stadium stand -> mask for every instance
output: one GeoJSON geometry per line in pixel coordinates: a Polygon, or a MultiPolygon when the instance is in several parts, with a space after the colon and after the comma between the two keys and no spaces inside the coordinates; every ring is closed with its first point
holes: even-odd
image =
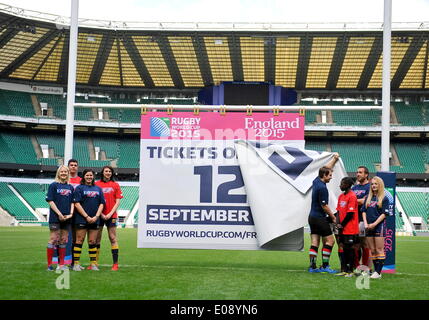
{"type": "Polygon", "coordinates": [[[14,159],[14,163],[31,164],[38,164],[37,156],[35,152],[29,135],[25,134],[2,132],[1,136],[4,142],[7,146],[10,153],[14,159]],[[22,151],[25,150],[25,152],[22,151]]]}
{"type": "Polygon", "coordinates": [[[50,116],[61,119],[65,119],[66,117],[66,98],[60,95],[46,94],[37,94],[36,97],[39,103],[47,103],[48,111],[48,116],[50,116]]]}
{"type": "Polygon", "coordinates": [[[3,114],[14,115],[24,117],[35,117],[35,113],[33,105],[30,96],[31,95],[27,93],[5,90],[0,90],[0,107],[3,114]]]}
{"type": "Polygon", "coordinates": [[[40,208],[46,208],[49,206],[45,200],[48,185],[44,185],[27,183],[12,183],[12,185],[20,194],[31,206],[33,209],[40,208]]]}
{"type": "Polygon", "coordinates": [[[0,133],[0,162],[7,163],[16,163],[16,161],[10,149],[8,144],[4,139],[2,135],[0,133]]]}
{"type": "Polygon", "coordinates": [[[139,140],[137,139],[122,139],[120,143],[119,152],[119,156],[118,167],[131,168],[138,168],[139,166],[139,140]]]}
{"type": "Polygon", "coordinates": [[[120,145],[119,140],[113,137],[104,137],[102,138],[98,137],[94,137],[93,139],[93,143],[95,147],[100,147],[101,151],[104,151],[107,158],[108,159],[113,160],[117,160],[119,157],[119,153],[120,145]]]}
{"type": "Polygon", "coordinates": [[[380,152],[380,145],[377,143],[355,142],[332,142],[332,152],[338,152],[343,159],[344,164],[348,172],[354,172],[358,166],[364,165],[368,168],[370,172],[376,172],[377,170],[376,164],[379,164],[381,155],[380,152]]]}
{"type": "Polygon", "coordinates": [[[88,144],[89,143],[88,138],[84,137],[80,137],[78,136],[74,138],[73,153],[78,160],[79,158],[79,166],[83,168],[84,167],[101,167],[106,165],[110,165],[110,161],[108,160],[99,160],[89,159],[91,158],[88,144]]]}
{"type": "Polygon", "coordinates": [[[398,196],[406,211],[409,216],[414,217],[422,217],[426,221],[428,221],[429,215],[429,204],[428,200],[429,194],[421,192],[398,192],[398,196]]]}
{"type": "MultiPolygon", "coordinates": [[[[118,138],[114,136],[98,135],[92,137],[76,135],[74,141],[74,154],[79,158],[81,167],[101,167],[105,165],[121,168],[139,168],[139,140],[136,136],[118,138]],[[99,160],[95,160],[95,146],[100,148],[99,160]]],[[[64,137],[59,135],[51,135],[40,133],[34,134],[39,145],[46,144],[52,149],[53,157],[47,158],[37,158],[29,135],[22,133],[8,133],[2,132],[0,136],[0,163],[14,163],[37,164],[56,166],[61,163],[64,153],[64,137]],[[16,147],[26,148],[30,152],[22,153],[16,147]]],[[[307,139],[306,148],[310,150],[340,152],[348,172],[353,172],[360,165],[365,165],[373,172],[377,171],[380,160],[380,143],[373,141],[328,141],[307,139]]],[[[391,145],[396,151],[400,165],[390,167],[398,173],[415,173],[424,174],[429,167],[428,163],[429,155],[429,146],[414,142],[395,142],[391,145]]]]}
{"type": "Polygon", "coordinates": [[[419,192],[398,192],[397,194],[400,202],[406,213],[411,219],[416,218],[419,223],[415,224],[416,231],[428,231],[429,227],[429,193],[419,192]]]}
{"type": "Polygon", "coordinates": [[[398,125],[409,126],[422,126],[427,125],[428,121],[427,116],[427,108],[422,104],[417,104],[407,105],[404,103],[394,103],[394,107],[398,121],[398,125]]]}
{"type": "Polygon", "coordinates": [[[20,222],[37,222],[37,218],[33,214],[20,200],[12,191],[7,184],[8,183],[0,182],[0,206],[16,219],[20,222]]]}
{"type": "MultiPolygon", "coordinates": [[[[179,63],[179,57],[172,49],[180,46],[175,30],[150,32],[149,37],[144,30],[126,30],[122,33],[103,27],[90,27],[93,34],[89,35],[82,28],[79,32],[79,48],[86,48],[84,55],[79,54],[77,75],[78,91],[75,101],[83,103],[138,104],[156,104],[165,109],[166,105],[197,104],[196,97],[200,89],[224,81],[267,81],[285,88],[295,88],[299,93],[298,106],[329,106],[380,105],[381,73],[379,65],[381,53],[375,41],[381,37],[381,30],[369,31],[363,36],[345,28],[340,37],[335,33],[305,30],[305,36],[293,32],[294,41],[287,33],[270,32],[269,36],[273,41],[264,41],[261,48],[246,41],[253,33],[218,30],[201,32],[197,27],[189,32],[181,31],[191,43],[190,50],[181,52],[180,58],[188,63],[179,63]],[[246,50],[261,52],[263,59],[249,58],[242,53],[247,42],[246,50]],[[282,46],[293,40],[297,47],[287,47],[293,56],[282,56],[282,46]],[[249,65],[261,65],[250,76],[246,71],[249,65]],[[364,52],[365,45],[353,47],[355,43],[370,43],[371,52],[364,52]],[[216,49],[208,44],[213,42],[213,37],[219,37],[216,49]],[[328,41],[319,49],[320,35],[328,41]],[[117,45],[98,46],[101,38],[108,43],[117,45]],[[203,79],[189,80],[189,72],[203,79]],[[132,62],[125,68],[126,62],[132,55],[132,62]],[[190,60],[198,62],[191,67],[190,60]],[[297,66],[290,70],[284,66],[297,66]]],[[[3,23],[11,23],[11,29],[2,35],[2,50],[9,40],[22,50],[1,51],[0,59],[2,81],[9,83],[0,90],[0,170],[10,176],[9,168],[35,167],[26,175],[52,177],[57,165],[62,163],[64,155],[64,124],[58,124],[56,120],[65,120],[67,104],[65,75],[68,46],[61,40],[61,50],[45,50],[38,37],[44,34],[45,40],[58,31],[56,20],[43,22],[2,11],[0,19],[3,23]],[[9,31],[28,21],[32,21],[39,35],[27,32],[23,39],[20,31],[9,31]],[[42,143],[49,146],[49,158],[41,157],[39,147],[42,143]],[[42,103],[47,103],[47,113],[42,115],[39,108],[42,103]],[[43,64],[29,63],[37,55],[43,64]],[[61,87],[55,94],[42,93],[61,87]],[[33,86],[53,85],[42,90],[33,86]],[[21,87],[17,90],[5,89],[16,85],[21,87]],[[52,62],[53,56],[61,57],[56,63],[52,62]],[[12,122],[11,117],[25,117],[12,122]]],[[[428,142],[429,106],[427,99],[428,79],[420,75],[429,73],[422,67],[428,59],[428,48],[418,53],[418,45],[427,46],[417,41],[401,42],[401,34],[394,30],[392,34],[392,124],[397,131],[392,135],[391,148],[394,157],[391,169],[398,173],[398,183],[414,183],[426,187],[429,170],[429,146],[428,142]],[[395,133],[403,134],[407,140],[397,137],[395,133]]],[[[137,178],[139,165],[139,136],[140,110],[119,108],[86,108],[76,107],[75,121],[90,121],[75,130],[73,156],[79,160],[80,168],[111,165],[131,177],[137,178]],[[101,150],[96,160],[96,147],[101,150]]],[[[319,151],[335,151],[340,153],[348,172],[354,172],[357,166],[365,165],[373,172],[379,171],[380,155],[379,131],[370,128],[380,125],[381,111],[319,111],[305,111],[305,122],[313,132],[306,132],[306,148],[319,151]],[[350,134],[335,136],[334,131],[350,134]]],[[[407,215],[413,217],[424,211],[428,216],[427,193],[400,193],[399,198],[407,215]]],[[[33,208],[43,204],[46,185],[11,183],[33,208]]],[[[123,187],[124,197],[120,209],[131,210],[138,199],[138,187],[123,187]]],[[[427,31],[410,29],[410,39],[425,39],[427,31]]],[[[5,183],[1,183],[1,193],[17,199],[5,183]]],[[[403,228],[404,220],[398,214],[395,219],[398,230],[403,228]]],[[[7,203],[9,208],[14,208],[10,202],[1,198],[0,205],[7,203]]],[[[68,29],[64,29],[64,40],[68,38],[68,29]]],[[[262,36],[267,31],[259,30],[262,36]]]]}
{"type": "Polygon", "coordinates": [[[332,111],[333,119],[334,123],[339,126],[371,126],[380,125],[381,122],[380,118],[382,114],[378,111],[332,111]]]}
{"type": "Polygon", "coordinates": [[[395,215],[396,231],[398,232],[405,231],[404,226],[404,222],[401,214],[400,214],[396,208],[395,209],[395,215]]]}
{"type": "Polygon", "coordinates": [[[395,170],[396,172],[417,173],[424,173],[426,169],[425,166],[425,150],[422,145],[414,143],[413,144],[402,142],[395,142],[394,145],[400,161],[401,165],[399,166],[392,166],[392,170],[395,170]]]}
{"type": "Polygon", "coordinates": [[[134,207],[138,199],[139,193],[139,189],[138,187],[128,186],[122,186],[121,188],[123,195],[124,198],[121,200],[119,208],[121,210],[127,210],[131,211],[134,207]]]}
{"type": "Polygon", "coordinates": [[[327,144],[324,142],[306,141],[305,144],[305,148],[309,150],[313,150],[321,152],[323,152],[327,151],[327,144]]]}

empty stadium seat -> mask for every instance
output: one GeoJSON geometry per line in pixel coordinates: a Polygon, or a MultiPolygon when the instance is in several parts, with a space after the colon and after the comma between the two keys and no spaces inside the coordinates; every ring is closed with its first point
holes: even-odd
{"type": "Polygon", "coordinates": [[[46,208],[49,206],[45,200],[46,194],[46,188],[39,184],[25,183],[12,183],[12,185],[21,195],[32,207],[33,209],[40,208],[46,208]]]}
{"type": "Polygon", "coordinates": [[[380,163],[381,156],[380,149],[380,144],[376,143],[360,142],[334,142],[331,144],[332,148],[332,152],[338,152],[343,160],[345,167],[348,172],[354,172],[356,168],[363,165],[367,167],[371,173],[377,171],[376,164],[380,163]]]}
{"type": "Polygon", "coordinates": [[[129,168],[138,168],[140,160],[140,147],[138,139],[122,139],[120,142],[118,167],[129,168]]]}
{"type": "Polygon", "coordinates": [[[395,103],[394,106],[395,111],[398,121],[398,125],[407,126],[422,126],[426,124],[425,114],[424,109],[422,105],[414,104],[407,105],[404,103],[395,103]]]}
{"type": "Polygon", "coordinates": [[[134,207],[138,199],[139,195],[139,189],[138,187],[130,186],[122,186],[121,188],[123,195],[123,200],[122,198],[120,204],[119,209],[124,210],[129,210],[131,211],[134,207]]]}
{"type": "Polygon", "coordinates": [[[419,144],[415,143],[411,144],[406,142],[395,142],[394,145],[401,165],[392,167],[396,172],[405,173],[424,173],[426,169],[425,168],[425,149],[419,144]]]}
{"type": "Polygon", "coordinates": [[[14,133],[8,133],[4,132],[0,134],[7,145],[12,155],[15,160],[15,163],[30,164],[39,164],[36,154],[29,135],[28,134],[14,133]]]}
{"type": "Polygon", "coordinates": [[[30,94],[25,92],[21,92],[5,90],[0,90],[0,104],[5,105],[5,106],[0,108],[0,109],[3,114],[7,114],[12,115],[24,117],[35,117],[35,113],[30,94]]]}
{"type": "Polygon", "coordinates": [[[429,193],[419,192],[398,192],[398,197],[401,203],[401,204],[408,216],[413,217],[422,217],[426,223],[428,222],[429,214],[429,193]]]}
{"type": "Polygon", "coordinates": [[[21,201],[13,192],[8,186],[7,183],[0,182],[0,205],[3,209],[7,211],[19,221],[22,222],[28,221],[29,222],[34,222],[38,220],[33,214],[21,201]]]}

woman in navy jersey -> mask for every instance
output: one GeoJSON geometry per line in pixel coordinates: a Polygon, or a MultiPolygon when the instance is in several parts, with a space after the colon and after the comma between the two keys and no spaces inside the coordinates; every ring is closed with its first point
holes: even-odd
{"type": "Polygon", "coordinates": [[[384,264],[385,256],[384,246],[385,228],[385,219],[389,214],[389,201],[385,194],[385,189],[383,180],[379,177],[376,176],[372,179],[369,193],[365,200],[362,208],[362,212],[368,244],[371,251],[371,256],[375,270],[370,278],[377,279],[381,278],[381,272],[384,264]]]}
{"type": "Polygon", "coordinates": [[[50,184],[46,197],[46,200],[50,206],[49,219],[50,238],[48,244],[47,251],[48,271],[53,271],[52,260],[57,244],[59,247],[59,268],[63,271],[66,267],[64,261],[66,250],[66,246],[68,239],[68,235],[71,224],[71,219],[73,215],[74,208],[73,201],[73,194],[74,190],[73,186],[69,184],[69,179],[70,175],[68,167],[64,166],[60,166],[56,173],[55,181],[50,184]]]}
{"type": "Polygon", "coordinates": [[[102,212],[105,202],[102,189],[94,184],[94,172],[90,169],[85,169],[83,172],[83,177],[80,184],[75,189],[74,203],[78,213],[75,218],[76,234],[76,242],[73,249],[74,263],[73,271],[81,271],[80,260],[82,245],[88,233],[88,239],[89,253],[91,264],[91,270],[95,271],[99,270],[96,264],[96,242],[99,226],[99,218],[102,212]]]}

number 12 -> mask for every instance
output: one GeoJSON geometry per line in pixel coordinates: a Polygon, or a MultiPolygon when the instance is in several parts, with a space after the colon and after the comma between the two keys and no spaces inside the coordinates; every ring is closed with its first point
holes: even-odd
{"type": "MultiPolygon", "coordinates": [[[[240,188],[244,186],[244,183],[239,166],[218,166],[218,174],[231,174],[235,175],[235,179],[231,181],[225,182],[219,185],[217,189],[217,203],[246,203],[247,199],[247,195],[230,195],[229,192],[231,190],[240,188]]],[[[212,203],[213,177],[213,166],[195,166],[194,169],[194,175],[200,175],[200,203],[212,203]]]]}

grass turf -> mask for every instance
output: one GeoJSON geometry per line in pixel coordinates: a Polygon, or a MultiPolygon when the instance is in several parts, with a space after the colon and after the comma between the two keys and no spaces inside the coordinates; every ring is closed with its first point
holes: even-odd
{"type": "MultiPolygon", "coordinates": [[[[167,300],[235,300],[344,299],[366,299],[370,300],[401,299],[428,299],[429,275],[429,238],[421,237],[397,237],[396,274],[383,274],[382,280],[370,280],[370,289],[357,289],[356,284],[356,277],[350,278],[336,277],[329,274],[310,274],[306,271],[308,264],[308,234],[305,235],[306,244],[304,252],[204,250],[146,249],[136,249],[137,229],[118,229],[120,268],[118,272],[110,271],[111,260],[110,247],[106,234],[103,235],[100,260],[101,268],[99,272],[88,271],[76,272],[70,271],[70,289],[58,290],[55,284],[59,274],[46,271],[46,246],[48,238],[48,229],[44,227],[1,227],[0,232],[0,275],[0,300],[43,299],[105,299],[120,300],[124,299],[167,300]]],[[[82,264],[87,266],[89,261],[86,243],[82,252],[82,264]]],[[[338,269],[338,257],[334,253],[331,259],[331,266],[338,269]]]]}

